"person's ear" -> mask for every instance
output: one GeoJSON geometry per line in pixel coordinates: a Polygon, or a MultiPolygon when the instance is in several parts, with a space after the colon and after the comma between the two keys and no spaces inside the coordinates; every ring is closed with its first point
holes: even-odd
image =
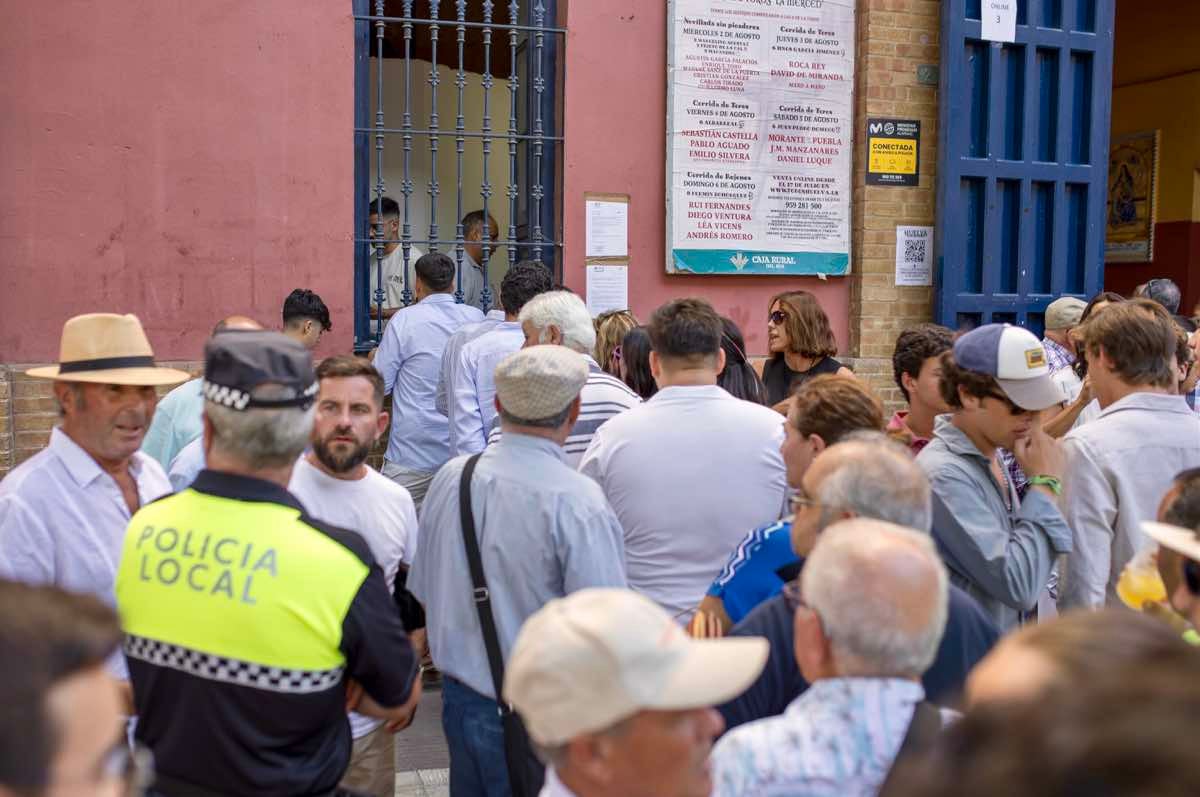
{"type": "Polygon", "coordinates": [[[651,374],[657,384],[661,386],[662,368],[661,361],[656,351],[651,350],[648,357],[651,374]]]}
{"type": "Polygon", "coordinates": [[[794,655],[802,674],[809,680],[826,672],[829,659],[829,648],[823,633],[818,615],[810,608],[804,606],[797,608],[794,619],[794,655]]]}
{"type": "Polygon", "coordinates": [[[565,754],[567,768],[581,776],[587,782],[600,785],[607,785],[612,783],[614,776],[612,762],[615,756],[615,740],[608,734],[584,734],[573,739],[567,743],[565,754]]]}
{"type": "Polygon", "coordinates": [[[724,348],[718,348],[716,362],[716,372],[719,374],[724,371],[726,364],[726,354],[724,348]]]}
{"type": "Polygon", "coordinates": [[[53,390],[56,398],[62,410],[63,416],[67,417],[73,414],[77,408],[76,403],[76,394],[71,383],[56,381],[53,384],[53,390]]]}
{"type": "Polygon", "coordinates": [[[582,399],[580,394],[572,402],[568,416],[567,428],[572,428],[577,421],[581,412],[582,399]]]}
{"type": "Polygon", "coordinates": [[[388,411],[380,411],[377,417],[376,427],[375,442],[387,432],[389,425],[390,417],[388,411]]]}
{"type": "Polygon", "coordinates": [[[901,372],[901,384],[910,397],[916,393],[916,380],[911,375],[906,372],[901,372]]]}
{"type": "Polygon", "coordinates": [[[959,399],[959,403],[964,410],[976,410],[981,407],[982,399],[969,393],[964,386],[960,385],[957,387],[959,399]]]}
{"type": "Polygon", "coordinates": [[[557,325],[551,323],[541,334],[546,338],[545,343],[556,345],[562,345],[564,338],[562,331],[557,325]]]}
{"type": "Polygon", "coordinates": [[[202,446],[206,459],[209,457],[215,436],[215,431],[211,421],[207,414],[202,414],[202,437],[203,439],[202,446]]]}
{"type": "Polygon", "coordinates": [[[814,457],[824,451],[828,447],[823,438],[814,433],[808,436],[808,441],[814,453],[814,457]]]}

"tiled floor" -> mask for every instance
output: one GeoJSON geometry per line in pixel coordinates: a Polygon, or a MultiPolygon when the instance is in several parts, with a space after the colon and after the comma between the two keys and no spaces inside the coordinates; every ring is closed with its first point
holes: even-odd
{"type": "Polygon", "coordinates": [[[427,689],[422,696],[420,707],[412,726],[396,736],[396,758],[397,780],[395,797],[448,797],[448,767],[449,759],[441,726],[441,692],[434,689],[427,689]]]}

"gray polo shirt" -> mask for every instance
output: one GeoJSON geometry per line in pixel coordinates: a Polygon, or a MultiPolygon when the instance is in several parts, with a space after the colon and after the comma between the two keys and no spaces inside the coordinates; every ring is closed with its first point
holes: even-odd
{"type": "MultiPolygon", "coordinates": [[[[501,650],[506,659],[522,623],[547,602],[586,587],[624,587],[626,583],[622,528],[597,484],[564,464],[562,447],[544,438],[508,433],[482,454],[472,480],[472,507],[501,650]]],[[[466,456],[450,460],[434,477],[421,510],[417,548],[406,586],[425,607],[428,637],[433,660],[442,671],[483,695],[495,696],[465,552],[459,510],[459,483],[466,456]]]]}
{"type": "Polygon", "coordinates": [[[1032,611],[1049,580],[1057,555],[1072,551],[1072,535],[1057,504],[1038,490],[1030,490],[1022,502],[1013,488],[999,485],[991,473],[990,462],[951,420],[951,414],[937,417],[933,438],[915,460],[929,478],[933,493],[933,533],[954,584],[975,598],[1004,631],[1019,625],[1021,612],[1032,611]]]}

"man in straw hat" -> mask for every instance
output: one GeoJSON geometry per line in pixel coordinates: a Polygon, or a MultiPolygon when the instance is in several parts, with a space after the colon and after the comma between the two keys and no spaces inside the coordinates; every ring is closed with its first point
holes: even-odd
{"type": "Polygon", "coordinates": [[[277,332],[249,331],[216,335],[206,344],[204,437],[208,466],[189,488],[142,509],[131,519],[115,587],[138,716],[137,739],[155,752],[158,792],[167,795],[228,794],[332,794],[351,759],[351,734],[345,718],[347,677],[362,685],[361,712],[386,721],[393,731],[410,723],[420,692],[417,661],[380,568],[361,535],[312,519],[287,487],[296,460],[310,440],[318,385],[310,356],[301,344],[277,332]]]}
{"type": "Polygon", "coordinates": [[[563,346],[536,345],[509,355],[495,368],[496,404],[503,431],[503,438],[480,454],[452,459],[433,478],[420,516],[417,548],[407,586],[426,609],[427,634],[434,662],[445,675],[443,725],[449,748],[451,793],[494,796],[510,794],[497,694],[499,689],[489,660],[480,613],[491,612],[500,653],[507,653],[523,622],[549,601],[588,586],[625,586],[622,528],[596,483],[565,465],[563,446],[580,412],[580,393],[588,378],[587,359],[563,346]],[[469,567],[460,496],[464,472],[470,500],[465,502],[486,583],[477,589],[469,567]]]}
{"type": "Polygon", "coordinates": [[[51,584],[73,592],[93,594],[112,605],[114,580],[126,527],[138,508],[171,491],[165,474],[157,462],[139,450],[157,404],[156,386],[177,384],[189,378],[186,372],[156,366],[149,342],[136,316],[98,313],[73,317],[64,324],[58,365],[31,369],[29,376],[52,379],[62,422],[52,431],[48,446],[11,472],[0,484],[0,577],[32,584],[51,584]]]}
{"type": "Polygon", "coordinates": [[[524,720],[529,734],[549,768],[542,797],[627,797],[631,795],[709,796],[713,786],[708,761],[714,738],[723,730],[723,720],[711,706],[731,699],[748,687],[763,669],[769,645],[755,636],[698,641],[689,638],[675,620],[649,598],[624,589],[586,589],[549,603],[526,622],[513,647],[503,693],[524,720]]]}

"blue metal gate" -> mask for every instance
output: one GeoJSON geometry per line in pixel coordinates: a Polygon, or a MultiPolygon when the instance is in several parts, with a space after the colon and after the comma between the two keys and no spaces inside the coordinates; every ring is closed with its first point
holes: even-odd
{"type": "Polygon", "coordinates": [[[938,322],[957,328],[993,322],[1018,323],[1041,335],[1045,305],[1062,294],[1088,297],[1101,289],[1103,280],[1104,222],[1112,82],[1114,0],[1019,0],[1015,43],[981,41],[981,0],[944,0],[942,17],[938,187],[936,315],[938,322]]]}

